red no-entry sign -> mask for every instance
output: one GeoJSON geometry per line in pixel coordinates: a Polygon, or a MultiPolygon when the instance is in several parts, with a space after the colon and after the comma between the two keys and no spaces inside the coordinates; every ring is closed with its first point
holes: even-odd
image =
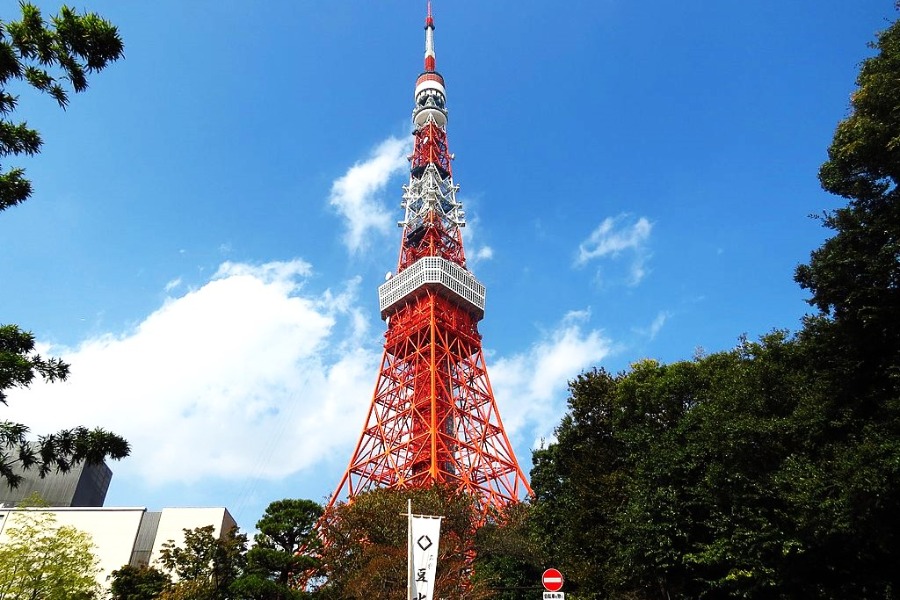
{"type": "Polygon", "coordinates": [[[554,568],[550,568],[545,570],[542,576],[542,583],[545,589],[551,592],[558,592],[563,586],[564,579],[560,571],[554,568]]]}

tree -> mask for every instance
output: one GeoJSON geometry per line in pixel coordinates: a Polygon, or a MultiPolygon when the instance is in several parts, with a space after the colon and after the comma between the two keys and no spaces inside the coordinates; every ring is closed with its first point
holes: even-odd
{"type": "MultiPolygon", "coordinates": [[[[11,122],[10,117],[17,107],[19,98],[8,90],[11,83],[23,82],[40,92],[48,94],[64,109],[69,102],[69,88],[78,94],[87,88],[87,75],[101,70],[123,56],[123,45],[115,27],[94,13],[80,14],[65,6],[47,23],[38,9],[30,3],[21,2],[21,20],[6,22],[0,20],[0,212],[24,201],[32,194],[32,186],[21,168],[4,169],[6,157],[38,154],[42,144],[40,134],[23,122],[11,122]]],[[[69,429],[40,439],[37,448],[27,443],[28,426],[0,420],[0,479],[15,487],[22,479],[14,467],[26,470],[36,465],[42,477],[54,468],[63,471],[81,461],[98,462],[106,458],[120,459],[128,455],[130,450],[125,440],[101,429],[90,431],[84,428],[69,429]]],[[[65,380],[69,367],[57,358],[44,359],[34,352],[34,336],[14,325],[0,325],[0,403],[6,403],[5,390],[26,387],[38,376],[47,381],[65,380]]]]}
{"type": "Polygon", "coordinates": [[[548,545],[549,559],[554,566],[564,567],[567,579],[567,590],[592,590],[599,594],[617,587],[617,580],[608,564],[613,558],[612,520],[623,501],[621,486],[624,455],[621,441],[614,438],[616,408],[615,391],[618,379],[600,368],[583,374],[569,383],[569,411],[557,428],[557,442],[534,452],[531,481],[535,496],[531,522],[539,539],[553,539],[553,543],[548,545]]]}
{"type": "Polygon", "coordinates": [[[579,598],[664,599],[671,597],[710,598],[831,597],[809,570],[815,562],[827,560],[827,569],[839,564],[821,551],[821,542],[802,522],[813,498],[798,491],[797,465],[806,464],[823,449],[818,437],[821,400],[825,395],[816,372],[810,369],[803,344],[782,332],[775,332],[754,343],[744,340],[733,350],[667,365],[646,359],[634,364],[629,372],[614,376],[598,370],[586,373],[571,383],[570,409],[557,430],[557,442],[536,453],[532,484],[536,494],[533,521],[538,537],[554,539],[552,560],[568,574],[567,588],[579,598]]]}
{"type": "Polygon", "coordinates": [[[185,529],[183,546],[177,546],[172,539],[163,544],[159,560],[162,567],[177,579],[175,583],[168,587],[159,598],[165,600],[226,600],[231,598],[230,587],[244,569],[247,537],[233,528],[220,537],[214,536],[214,527],[210,525],[193,529],[185,529]]]}
{"type": "Polygon", "coordinates": [[[811,334],[823,337],[849,355],[832,365],[843,368],[842,377],[850,377],[854,388],[864,385],[876,393],[886,386],[894,393],[899,389],[900,329],[896,324],[896,315],[900,313],[900,135],[900,89],[896,84],[900,71],[900,22],[895,22],[878,36],[873,46],[879,53],[864,61],[857,79],[858,88],[851,97],[852,114],[838,124],[825,162],[820,169],[819,178],[824,189],[850,200],[846,206],[821,216],[822,224],[836,233],[811,254],[810,263],[796,268],[795,280],[811,293],[810,304],[819,310],[819,318],[810,318],[807,327],[811,334]]]}
{"type": "Polygon", "coordinates": [[[485,588],[494,600],[518,600],[523,597],[534,596],[541,588],[540,582],[541,574],[550,564],[545,556],[544,547],[550,544],[534,535],[532,504],[522,502],[509,505],[494,519],[483,525],[476,533],[473,578],[476,589],[485,588]]]}
{"type": "Polygon", "coordinates": [[[792,462],[818,450],[809,441],[821,414],[819,408],[823,394],[816,372],[809,369],[802,345],[784,332],[773,332],[757,343],[742,339],[737,349],[670,365],[641,362],[621,380],[617,394],[621,409],[615,435],[623,442],[626,459],[625,502],[617,520],[618,566],[639,589],[699,598],[828,597],[819,593],[796,593],[798,565],[817,543],[798,526],[798,509],[791,494],[792,477],[788,476],[792,462]]]}
{"type": "MultiPolygon", "coordinates": [[[[322,572],[325,582],[316,594],[323,598],[393,599],[400,600],[406,597],[407,583],[407,520],[401,515],[406,512],[407,500],[411,498],[414,512],[443,516],[434,598],[461,598],[471,572],[470,557],[474,544],[474,523],[478,513],[471,498],[450,488],[437,486],[422,489],[378,489],[359,495],[349,504],[339,504],[325,519],[322,532],[327,541],[322,553],[322,572]]],[[[475,599],[487,596],[484,586],[472,585],[466,588],[466,597],[475,599]]]]}
{"type": "MultiPolygon", "coordinates": [[[[93,553],[93,545],[90,535],[73,527],[57,527],[54,515],[35,507],[9,512],[7,518],[10,522],[5,525],[4,533],[6,540],[0,547],[0,597],[4,600],[94,600],[99,592],[96,576],[98,572],[97,559],[93,553]]],[[[36,504],[34,496],[22,504],[36,504]]]]}
{"type": "MultiPolygon", "coordinates": [[[[80,15],[64,5],[57,16],[52,17],[50,24],[45,21],[39,9],[27,2],[21,2],[21,20],[6,22],[0,21],[0,161],[11,155],[34,155],[40,151],[42,140],[38,131],[29,128],[25,122],[13,123],[7,118],[17,108],[18,98],[7,90],[11,81],[23,81],[38,91],[48,94],[64,109],[70,98],[67,86],[77,93],[88,89],[87,75],[99,71],[123,56],[123,44],[115,26],[93,13],[80,15]]],[[[32,194],[32,187],[20,167],[4,171],[0,163],[0,211],[25,201],[32,194]]]]}
{"type": "Polygon", "coordinates": [[[599,370],[584,374],[570,385],[569,411],[557,429],[557,441],[536,453],[531,482],[536,495],[532,521],[538,536],[557,535],[552,557],[571,578],[567,589],[579,598],[643,599],[694,598],[895,598],[900,588],[896,559],[900,552],[900,535],[896,518],[900,502],[900,236],[900,21],[877,35],[876,55],[863,62],[850,116],[839,124],[819,177],[825,189],[849,199],[848,205],[821,217],[834,234],[796,271],[795,280],[811,292],[810,304],[818,309],[796,336],[776,331],[753,343],[743,338],[736,349],[669,365],[642,360],[615,378],[599,370]]]}
{"type": "Polygon", "coordinates": [[[153,567],[137,567],[126,565],[121,568],[113,571],[110,576],[110,588],[111,600],[156,600],[171,583],[170,578],[164,573],[153,567]]]}
{"type": "Polygon", "coordinates": [[[555,540],[549,548],[552,561],[568,575],[567,589],[577,598],[647,599],[689,598],[892,598],[899,582],[893,562],[899,530],[895,524],[898,452],[898,418],[885,410],[867,416],[857,410],[852,424],[841,417],[848,391],[837,386],[833,365],[820,359],[827,342],[806,331],[795,337],[777,331],[756,342],[742,341],[736,349],[669,365],[643,360],[615,378],[602,371],[587,372],[571,384],[570,410],[557,429],[557,442],[535,453],[533,525],[535,537],[555,540]]]}
{"type": "Polygon", "coordinates": [[[798,493],[816,499],[830,510],[809,512],[807,527],[816,534],[835,568],[820,574],[850,597],[898,592],[900,581],[891,563],[900,551],[900,531],[887,525],[900,508],[900,488],[897,484],[897,466],[900,462],[900,330],[897,319],[900,309],[900,86],[900,22],[893,22],[871,46],[878,53],[863,61],[851,99],[851,114],[838,124],[819,176],[823,189],[848,199],[847,205],[821,216],[822,223],[835,234],[811,254],[809,263],[798,267],[794,279],[812,294],[809,302],[819,313],[807,318],[801,336],[830,390],[821,410],[828,417],[819,434],[829,442],[821,456],[797,467],[807,485],[798,487],[798,493]],[[840,485],[825,485],[829,480],[840,485]]]}
{"type": "MultiPolygon", "coordinates": [[[[4,480],[12,487],[18,486],[23,477],[19,471],[36,468],[41,478],[54,469],[64,472],[80,462],[99,463],[106,458],[121,459],[130,454],[130,447],[126,440],[101,428],[90,430],[82,426],[39,437],[36,444],[28,441],[29,429],[26,425],[0,420],[0,481],[4,480]]],[[[49,382],[64,380],[68,375],[69,367],[57,358],[45,359],[35,352],[33,336],[13,325],[2,325],[0,329],[0,402],[6,403],[5,389],[28,387],[37,376],[49,382]]]]}
{"type": "Polygon", "coordinates": [[[286,499],[272,502],[256,525],[259,532],[254,538],[255,544],[247,553],[247,564],[244,574],[231,585],[235,597],[250,600],[286,600],[305,597],[305,591],[293,589],[291,585],[291,577],[317,568],[318,562],[313,556],[320,550],[318,535],[315,527],[323,512],[322,506],[309,500],[286,499]]]}

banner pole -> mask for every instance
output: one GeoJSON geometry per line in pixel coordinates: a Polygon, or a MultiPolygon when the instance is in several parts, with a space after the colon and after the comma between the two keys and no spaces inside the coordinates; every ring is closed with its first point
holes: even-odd
{"type": "Polygon", "coordinates": [[[408,499],[407,515],[408,519],[408,534],[407,538],[408,554],[408,593],[407,591],[408,600],[413,600],[413,585],[414,581],[413,566],[412,528],[412,518],[411,499],[408,499]]]}

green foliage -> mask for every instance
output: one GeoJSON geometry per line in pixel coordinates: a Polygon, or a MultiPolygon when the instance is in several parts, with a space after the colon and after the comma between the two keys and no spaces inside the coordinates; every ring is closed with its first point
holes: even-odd
{"type": "Polygon", "coordinates": [[[171,582],[170,578],[164,573],[152,567],[137,567],[126,565],[119,569],[111,572],[110,579],[110,600],[156,600],[171,582]]]}
{"type": "Polygon", "coordinates": [[[247,565],[243,575],[237,579],[231,587],[235,597],[248,600],[287,600],[306,597],[307,593],[291,588],[291,576],[316,570],[319,562],[312,556],[319,552],[319,540],[315,527],[323,512],[322,506],[309,500],[286,499],[272,502],[256,525],[259,532],[254,538],[255,544],[247,553],[247,565]]]}
{"type": "Polygon", "coordinates": [[[632,582],[645,589],[655,588],[696,597],[756,597],[779,582],[785,549],[795,547],[790,524],[783,521],[785,506],[774,480],[784,458],[795,452],[803,427],[794,420],[795,412],[805,404],[807,390],[814,389],[802,368],[793,374],[791,365],[796,365],[797,344],[776,332],[757,344],[744,340],[736,350],[672,365],[641,365],[622,378],[619,398],[630,421],[618,425],[616,436],[624,441],[629,473],[620,533],[625,551],[623,569],[632,561],[646,567],[632,582]],[[662,418],[649,409],[655,402],[668,418],[662,418]]]}
{"type": "Polygon", "coordinates": [[[533,524],[540,539],[553,539],[550,560],[568,575],[567,589],[577,598],[806,598],[888,598],[897,583],[891,563],[897,531],[885,509],[896,511],[898,436],[874,435],[882,427],[878,421],[859,426],[870,433],[851,444],[829,419],[835,407],[828,381],[806,339],[775,332],[754,343],[743,340],[736,349],[670,365],[642,360],[628,372],[614,377],[603,371],[586,372],[571,384],[570,410],[557,430],[558,442],[536,452],[532,483],[536,494],[533,524]]]}
{"type": "MultiPolygon", "coordinates": [[[[89,430],[82,426],[39,437],[36,443],[28,442],[29,429],[26,425],[0,420],[0,481],[4,480],[12,487],[18,486],[23,477],[19,471],[35,468],[42,478],[52,470],[66,472],[74,465],[84,462],[97,464],[107,458],[120,459],[130,455],[130,445],[121,437],[99,428],[89,430]]],[[[33,336],[14,325],[1,325],[0,330],[0,402],[6,403],[5,390],[28,387],[37,376],[48,382],[67,379],[69,366],[55,358],[45,359],[35,352],[35,344],[33,336]]]]}
{"type": "MultiPolygon", "coordinates": [[[[323,598],[401,600],[407,596],[407,520],[404,516],[409,498],[416,514],[443,515],[434,597],[460,598],[470,573],[469,555],[474,546],[474,524],[478,512],[471,498],[450,489],[437,486],[432,488],[406,490],[380,489],[361,494],[350,504],[337,505],[323,523],[323,533],[328,542],[322,550],[322,574],[326,581],[317,594],[323,598]]],[[[471,586],[465,590],[467,598],[480,598],[486,593],[482,587],[471,586]]]]}
{"type": "Polygon", "coordinates": [[[162,545],[159,561],[163,568],[171,575],[177,576],[177,582],[168,587],[159,598],[167,600],[231,600],[230,587],[244,570],[247,536],[232,529],[219,538],[214,535],[214,527],[210,525],[193,529],[184,529],[184,544],[178,547],[172,539],[162,545]]]}
{"type": "MultiPolygon", "coordinates": [[[[65,5],[47,24],[38,8],[27,2],[20,2],[21,20],[0,22],[0,212],[24,201],[32,194],[32,186],[21,168],[4,169],[7,156],[38,154],[42,143],[41,136],[24,122],[14,123],[9,118],[18,106],[19,97],[10,91],[10,85],[20,82],[49,95],[64,109],[69,99],[68,86],[76,93],[86,90],[88,74],[99,71],[122,56],[123,45],[115,27],[95,14],[78,14],[65,5]]],[[[36,446],[27,443],[28,426],[0,420],[0,479],[14,488],[23,479],[18,470],[36,467],[42,477],[54,469],[64,472],[79,461],[99,462],[108,457],[118,459],[128,456],[130,449],[125,439],[100,429],[75,428],[40,438],[36,446]]],[[[34,336],[13,325],[0,325],[0,403],[6,404],[6,390],[28,387],[37,376],[47,381],[66,380],[69,366],[56,358],[44,359],[34,351],[34,336]]]]}
{"type": "MultiPolygon", "coordinates": [[[[98,597],[99,587],[95,578],[98,571],[97,560],[93,553],[93,544],[90,535],[73,527],[59,527],[53,514],[34,508],[10,512],[3,530],[5,541],[0,546],[0,600],[92,600],[98,597]]],[[[25,503],[35,504],[33,499],[25,503]]]]}
{"type": "Polygon", "coordinates": [[[532,505],[527,503],[512,504],[494,519],[482,526],[476,534],[473,581],[476,588],[485,590],[490,593],[490,598],[498,600],[513,600],[536,595],[541,588],[539,583],[541,574],[548,564],[543,551],[546,541],[538,539],[533,535],[532,516],[532,505]]]}
{"type": "Polygon", "coordinates": [[[69,372],[69,366],[57,358],[45,359],[35,352],[35,340],[31,333],[23,331],[14,325],[0,325],[0,402],[6,404],[6,395],[4,391],[13,388],[27,388],[37,375],[49,382],[66,379],[69,372]]]}
{"type": "Polygon", "coordinates": [[[897,320],[900,309],[900,85],[900,21],[880,33],[873,47],[878,53],[863,62],[851,100],[852,113],[838,125],[819,176],[824,189],[849,199],[848,205],[823,216],[823,224],[835,234],[811,255],[810,262],[797,268],[795,280],[811,292],[810,302],[820,313],[807,319],[801,337],[829,390],[821,404],[823,418],[818,431],[823,444],[820,455],[791,465],[797,475],[793,492],[805,509],[808,529],[821,540],[820,553],[836,566],[830,571],[810,568],[826,585],[841,586],[849,596],[870,596],[879,590],[899,590],[900,583],[891,564],[900,551],[897,529],[888,525],[900,509],[900,491],[896,483],[900,468],[900,331],[897,320]]]}
{"type": "Polygon", "coordinates": [[[558,442],[535,452],[531,481],[534,492],[533,521],[538,536],[546,541],[550,562],[545,566],[562,566],[560,559],[566,556],[565,573],[568,580],[566,591],[593,590],[600,594],[614,585],[613,568],[603,568],[603,578],[594,575],[598,573],[596,565],[607,565],[612,557],[611,520],[622,503],[622,443],[613,437],[613,420],[616,416],[614,402],[615,379],[603,370],[596,370],[580,376],[570,383],[570,413],[565,416],[557,430],[558,442]]]}
{"type": "Polygon", "coordinates": [[[317,562],[310,556],[318,552],[318,540],[315,526],[322,513],[322,506],[308,500],[286,499],[271,503],[257,525],[259,532],[255,537],[255,546],[247,552],[247,536],[234,529],[217,538],[212,525],[184,531],[184,542],[179,546],[171,539],[162,546],[159,563],[165,572],[156,569],[125,567],[114,572],[111,577],[112,600],[291,600],[308,597],[308,592],[291,588],[292,576],[316,567],[317,562]]]}
{"type": "Polygon", "coordinates": [[[900,178],[900,117],[895,110],[900,104],[900,90],[896,84],[895,76],[900,69],[900,27],[896,22],[877,35],[877,41],[870,46],[879,53],[863,62],[856,82],[858,87],[851,97],[852,114],[837,125],[832,143],[828,150],[828,160],[821,166],[820,179],[825,190],[849,199],[855,203],[877,202],[893,192],[900,178]]]}
{"type": "Polygon", "coordinates": [[[130,455],[130,447],[127,441],[117,435],[100,428],[89,430],[83,426],[57,432],[53,434],[39,436],[37,442],[28,442],[27,437],[29,430],[25,425],[0,420],[0,480],[5,480],[10,487],[16,487],[24,477],[15,468],[25,470],[36,468],[40,477],[44,477],[53,470],[66,473],[73,466],[81,463],[96,464],[101,462],[106,458],[120,459],[130,455]]]}
{"type": "MultiPolygon", "coordinates": [[[[10,83],[20,81],[43,93],[50,95],[64,109],[69,101],[68,87],[76,93],[86,90],[88,74],[103,70],[109,63],[123,57],[123,44],[115,26],[93,13],[79,14],[64,5],[48,24],[37,7],[27,2],[20,2],[21,20],[5,22],[0,21],[0,161],[11,155],[34,155],[40,151],[42,140],[38,132],[29,128],[25,122],[13,123],[7,117],[16,110],[19,98],[8,91],[10,83]]],[[[25,201],[32,193],[31,182],[25,178],[21,167],[4,171],[0,162],[0,211],[25,201]]]]}
{"type": "Polygon", "coordinates": [[[852,100],[853,113],[839,124],[820,176],[824,189],[848,198],[848,206],[824,215],[823,224],[836,232],[796,271],[796,280],[812,294],[810,302],[820,313],[807,318],[796,337],[777,331],[755,343],[742,339],[736,349],[669,365],[644,360],[617,377],[595,370],[571,382],[569,412],[558,427],[556,442],[536,452],[532,475],[534,536],[554,540],[550,559],[570,577],[566,588],[575,598],[895,598],[900,591],[896,561],[900,548],[896,515],[900,508],[900,138],[900,22],[878,35],[877,54],[863,63],[852,100]]]}
{"type": "Polygon", "coordinates": [[[869,394],[881,395],[883,391],[896,398],[900,388],[900,330],[896,323],[900,308],[900,125],[900,22],[895,22],[879,35],[873,46],[879,53],[863,62],[851,102],[852,113],[838,125],[819,175],[824,189],[849,199],[847,206],[823,215],[822,224],[836,233],[811,254],[810,263],[797,267],[795,280],[812,293],[809,302],[821,312],[819,318],[809,318],[806,329],[812,341],[820,346],[822,361],[829,361],[837,384],[861,401],[880,401],[869,394]]]}

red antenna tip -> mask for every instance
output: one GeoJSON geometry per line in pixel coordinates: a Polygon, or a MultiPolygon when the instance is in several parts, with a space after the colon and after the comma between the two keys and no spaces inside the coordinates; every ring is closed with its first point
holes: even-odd
{"type": "Polygon", "coordinates": [[[426,26],[433,26],[432,5],[431,0],[428,0],[427,5],[427,9],[426,26]]]}

